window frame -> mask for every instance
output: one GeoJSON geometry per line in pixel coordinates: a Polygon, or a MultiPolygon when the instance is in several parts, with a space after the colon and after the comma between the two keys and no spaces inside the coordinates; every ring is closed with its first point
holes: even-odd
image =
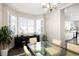
{"type": "Polygon", "coordinates": [[[14,35],[21,35],[21,33],[19,33],[19,25],[20,27],[19,23],[19,19],[22,18],[26,19],[27,20],[26,24],[27,22],[28,24],[28,20],[33,20],[34,24],[33,23],[34,32],[33,33],[29,33],[28,27],[30,26],[27,24],[27,33],[25,34],[37,34],[42,35],[40,34],[44,33],[44,19],[43,18],[39,18],[33,19],[24,17],[18,16],[15,15],[9,12],[8,13],[8,26],[10,26],[10,17],[11,15],[15,17],[16,17],[16,24],[17,22],[16,27],[16,31],[14,32],[18,32],[14,35]],[[41,22],[40,26],[41,25],[40,29],[41,28],[40,32],[42,33],[37,33],[36,29],[37,29],[36,25],[37,25],[36,21],[38,20],[42,21],[41,22]]]}

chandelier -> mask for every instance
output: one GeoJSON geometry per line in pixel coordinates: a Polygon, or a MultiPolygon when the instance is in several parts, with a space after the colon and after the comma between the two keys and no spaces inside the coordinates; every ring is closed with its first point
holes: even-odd
{"type": "Polygon", "coordinates": [[[42,3],[43,8],[47,8],[48,10],[48,12],[53,12],[51,11],[57,7],[57,3],[42,3]]]}

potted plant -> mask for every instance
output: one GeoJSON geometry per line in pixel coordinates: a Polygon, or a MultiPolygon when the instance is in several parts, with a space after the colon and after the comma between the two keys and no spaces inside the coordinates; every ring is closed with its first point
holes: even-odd
{"type": "Polygon", "coordinates": [[[2,57],[3,56],[7,56],[8,52],[8,47],[10,43],[12,38],[11,35],[11,31],[10,31],[8,26],[3,26],[2,28],[1,26],[0,33],[0,40],[1,52],[2,57]]]}
{"type": "Polygon", "coordinates": [[[48,39],[47,41],[47,35],[44,34],[42,37],[42,42],[44,42],[44,46],[46,47],[48,42],[47,43],[48,39]]]}

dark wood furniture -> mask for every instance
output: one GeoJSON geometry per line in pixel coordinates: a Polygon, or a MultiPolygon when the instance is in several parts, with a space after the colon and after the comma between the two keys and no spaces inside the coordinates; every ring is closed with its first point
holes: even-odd
{"type": "Polygon", "coordinates": [[[26,36],[20,35],[22,36],[17,36],[13,39],[15,39],[15,43],[14,48],[18,48],[23,47],[23,43],[25,43],[27,45],[29,42],[29,38],[37,37],[35,38],[37,38],[37,42],[41,41],[40,40],[40,36],[39,35],[35,35],[29,36],[30,35],[26,36]]]}

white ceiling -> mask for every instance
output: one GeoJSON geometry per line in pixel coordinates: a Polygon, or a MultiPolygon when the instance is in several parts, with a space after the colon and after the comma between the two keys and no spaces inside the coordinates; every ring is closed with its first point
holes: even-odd
{"type": "MultiPolygon", "coordinates": [[[[46,8],[42,8],[42,4],[40,3],[6,3],[7,6],[12,8],[20,12],[29,14],[34,15],[42,15],[46,13],[47,11],[47,9],[46,8]]],[[[61,9],[66,7],[72,4],[66,3],[67,4],[62,3],[58,5],[58,8],[61,9]]]]}
{"type": "Polygon", "coordinates": [[[65,8],[64,12],[67,19],[67,20],[74,21],[79,21],[79,4],[77,3],[67,8],[65,8]]]}
{"type": "Polygon", "coordinates": [[[12,8],[23,13],[31,14],[32,15],[41,15],[45,13],[46,13],[46,9],[44,9],[42,8],[42,4],[40,3],[7,3],[9,4],[5,4],[12,8]]]}

